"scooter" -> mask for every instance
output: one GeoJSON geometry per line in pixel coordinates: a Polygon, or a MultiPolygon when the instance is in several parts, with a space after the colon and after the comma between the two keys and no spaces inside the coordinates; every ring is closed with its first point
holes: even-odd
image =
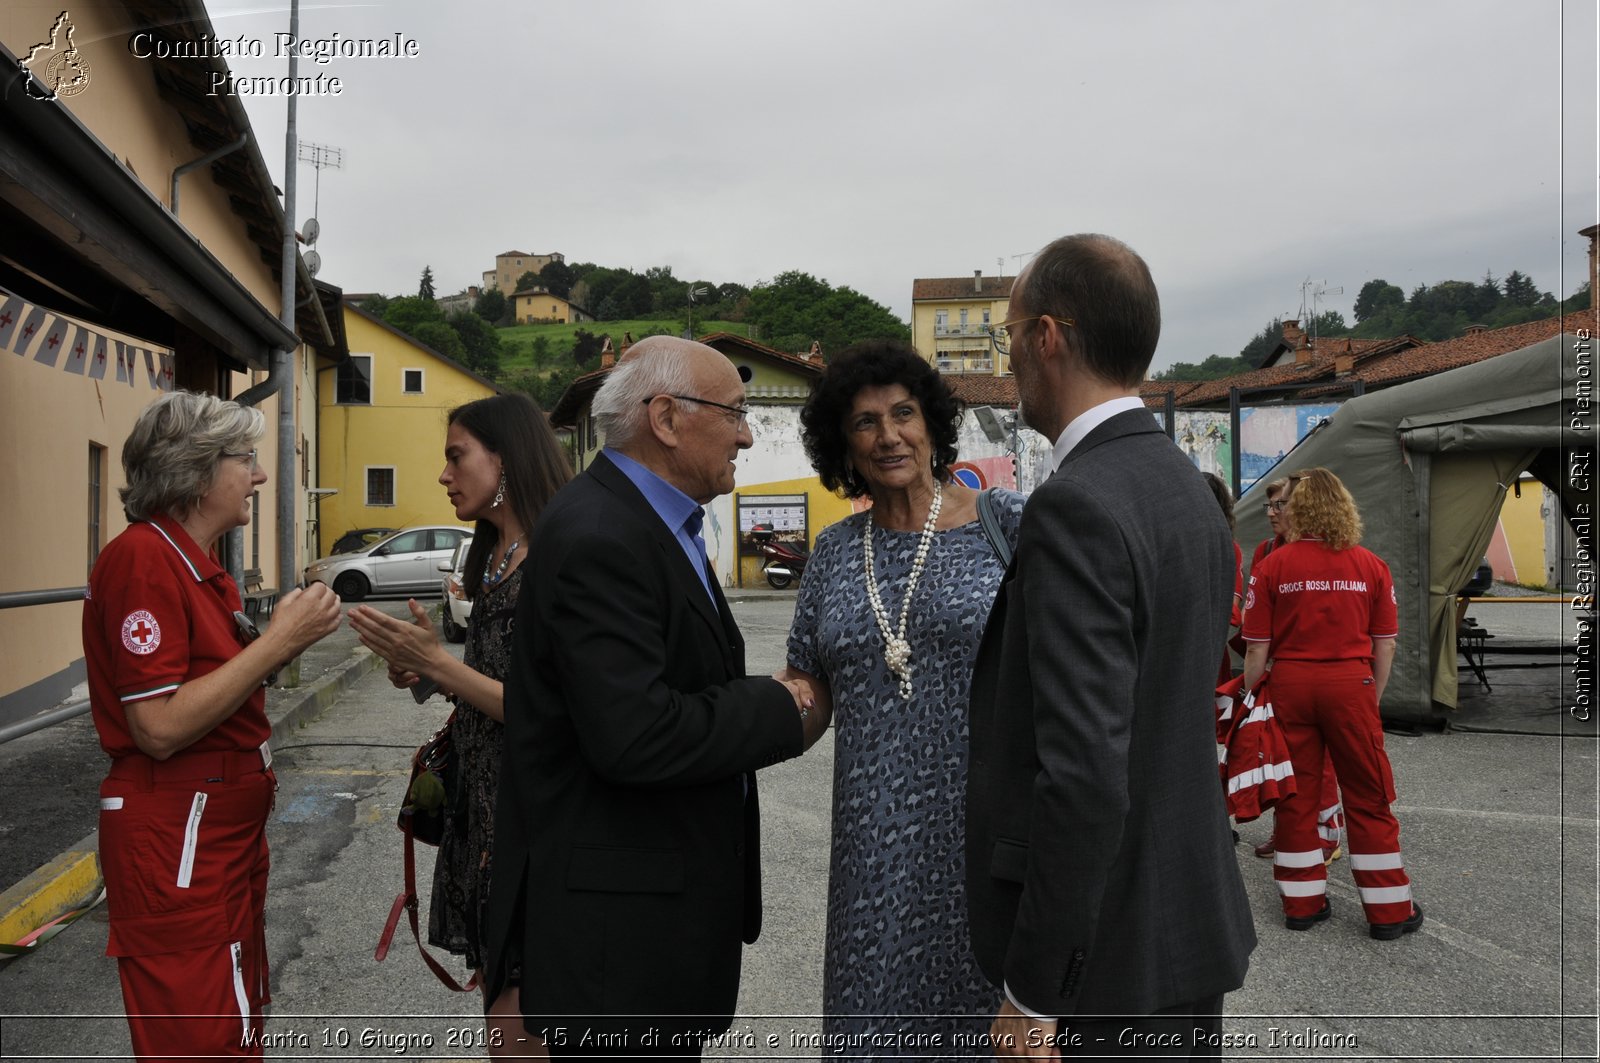
{"type": "Polygon", "coordinates": [[[752,529],[752,539],[758,552],[766,558],[761,569],[769,585],[776,589],[785,589],[796,579],[801,578],[809,558],[809,553],[803,543],[793,543],[778,541],[773,530],[765,526],[758,526],[752,529]]]}

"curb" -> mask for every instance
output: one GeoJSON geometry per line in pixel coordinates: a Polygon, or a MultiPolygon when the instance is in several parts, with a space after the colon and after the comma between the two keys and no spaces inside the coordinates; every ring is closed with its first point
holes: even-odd
{"type": "MultiPolygon", "coordinates": [[[[58,916],[91,899],[102,884],[97,855],[97,832],[93,832],[0,894],[0,942],[14,942],[58,916]]],[[[330,668],[321,678],[304,688],[284,692],[276,699],[269,690],[267,714],[272,727],[271,744],[276,745],[325,713],[348,688],[381,665],[383,659],[360,646],[344,661],[330,668]]]]}
{"type": "Polygon", "coordinates": [[[59,855],[0,894],[0,942],[14,943],[50,921],[93,898],[100,888],[101,877],[92,834],[71,849],[59,855]]]}

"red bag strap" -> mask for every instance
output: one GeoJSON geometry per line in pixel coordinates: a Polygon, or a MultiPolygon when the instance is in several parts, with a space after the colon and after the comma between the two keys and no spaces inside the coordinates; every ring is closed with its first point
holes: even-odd
{"type": "Polygon", "coordinates": [[[419,904],[416,892],[414,861],[414,844],[409,816],[404,826],[404,889],[395,899],[376,948],[374,957],[376,961],[385,960],[402,911],[406,912],[412,933],[424,962],[442,983],[453,992],[468,992],[477,988],[479,981],[478,971],[464,985],[458,984],[448,971],[430,954],[420,939],[418,908],[419,904]]]}

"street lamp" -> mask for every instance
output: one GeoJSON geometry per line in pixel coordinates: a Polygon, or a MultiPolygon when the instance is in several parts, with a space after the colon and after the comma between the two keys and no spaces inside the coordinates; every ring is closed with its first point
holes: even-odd
{"type": "Polygon", "coordinates": [[[685,338],[693,340],[692,318],[694,301],[697,296],[705,296],[708,292],[708,288],[689,286],[688,291],[688,320],[685,338]]]}

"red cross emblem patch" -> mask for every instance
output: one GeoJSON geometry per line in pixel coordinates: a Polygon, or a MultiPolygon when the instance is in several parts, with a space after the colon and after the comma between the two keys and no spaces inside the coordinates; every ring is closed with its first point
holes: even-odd
{"type": "Polygon", "coordinates": [[[160,628],[154,616],[146,610],[138,610],[133,612],[124,620],[121,631],[123,644],[128,651],[140,655],[146,655],[155,651],[160,643],[160,628]]]}

